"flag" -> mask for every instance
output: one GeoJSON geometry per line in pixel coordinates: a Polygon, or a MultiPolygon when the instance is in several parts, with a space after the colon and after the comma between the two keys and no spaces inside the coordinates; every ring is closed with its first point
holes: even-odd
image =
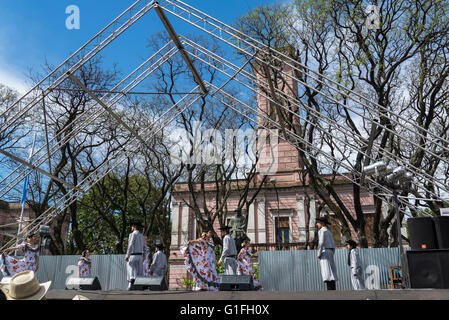
{"type": "Polygon", "coordinates": [[[25,204],[27,196],[27,188],[28,184],[29,176],[26,176],[24,183],[22,194],[22,198],[20,204],[22,207],[25,204]]]}

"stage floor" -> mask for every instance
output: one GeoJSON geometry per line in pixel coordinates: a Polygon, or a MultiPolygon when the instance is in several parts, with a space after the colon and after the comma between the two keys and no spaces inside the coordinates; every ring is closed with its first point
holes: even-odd
{"type": "Polygon", "coordinates": [[[377,290],[355,291],[320,291],[298,292],[281,292],[265,291],[203,292],[181,291],[166,291],[162,292],[148,291],[85,291],[63,290],[50,290],[47,295],[47,300],[72,300],[75,295],[80,294],[92,300],[195,300],[199,301],[204,300],[224,300],[240,302],[247,300],[449,300],[449,290],[441,290],[429,289],[423,290],[414,289],[410,290],[377,290]]]}

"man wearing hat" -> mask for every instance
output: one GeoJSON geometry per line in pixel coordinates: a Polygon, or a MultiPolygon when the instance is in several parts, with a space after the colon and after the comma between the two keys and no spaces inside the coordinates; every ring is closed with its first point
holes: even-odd
{"type": "Polygon", "coordinates": [[[332,234],[326,225],[330,225],[329,221],[324,217],[322,218],[317,218],[316,221],[317,228],[319,229],[318,234],[318,259],[320,259],[320,265],[322,278],[326,285],[328,290],[336,290],[336,281],[338,280],[337,276],[335,263],[334,260],[335,246],[332,234]]]}
{"type": "Polygon", "coordinates": [[[223,247],[222,254],[218,262],[218,264],[224,263],[225,275],[237,275],[237,264],[236,260],[237,252],[235,243],[234,239],[230,236],[229,231],[231,229],[228,225],[220,228],[223,237],[223,247]]]}
{"type": "Polygon", "coordinates": [[[166,290],[167,288],[165,277],[167,269],[167,260],[166,256],[163,251],[163,245],[161,244],[157,244],[156,247],[156,252],[153,254],[152,263],[150,267],[150,276],[164,277],[162,284],[163,290],[166,290]]]}
{"type": "Polygon", "coordinates": [[[1,289],[8,300],[45,300],[48,290],[51,285],[51,281],[41,284],[39,282],[35,275],[34,271],[30,270],[28,270],[15,274],[11,279],[9,284],[1,286],[1,289]]]}
{"type": "Polygon", "coordinates": [[[357,244],[354,240],[349,240],[345,243],[347,243],[347,247],[349,251],[348,254],[348,265],[351,270],[351,280],[354,290],[365,290],[365,283],[364,281],[363,270],[357,248],[357,244]]]}
{"type": "Polygon", "coordinates": [[[143,276],[143,255],[145,247],[145,241],[143,235],[139,232],[138,228],[143,226],[138,221],[134,221],[130,223],[132,227],[132,232],[129,236],[128,247],[125,260],[127,263],[127,279],[129,283],[128,290],[131,290],[133,284],[137,276],[143,276]]]}

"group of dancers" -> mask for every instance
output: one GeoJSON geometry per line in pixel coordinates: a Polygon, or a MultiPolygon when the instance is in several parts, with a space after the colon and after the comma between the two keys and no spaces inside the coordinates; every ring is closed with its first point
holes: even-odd
{"type": "MultiPolygon", "coordinates": [[[[200,239],[189,241],[186,246],[181,246],[181,252],[185,259],[185,265],[188,272],[192,275],[195,285],[193,290],[201,290],[214,291],[218,290],[219,281],[216,266],[216,258],[213,239],[213,233],[211,230],[202,234],[200,239]]],[[[258,290],[262,289],[259,282],[255,276],[251,261],[252,254],[249,250],[251,245],[250,239],[245,240],[242,244],[239,252],[237,252],[235,241],[229,234],[230,227],[226,226],[220,228],[223,238],[223,249],[218,264],[224,264],[224,275],[250,275],[253,279],[254,288],[258,290]]]]}
{"type": "MultiPolygon", "coordinates": [[[[156,245],[156,251],[150,260],[150,250],[148,244],[148,238],[143,236],[138,229],[141,225],[139,222],[132,222],[132,233],[130,234],[127,253],[125,259],[127,263],[127,279],[129,283],[128,289],[130,289],[135,280],[139,276],[147,277],[154,276],[160,276],[164,277],[164,282],[167,269],[167,260],[163,250],[163,245],[156,245]]],[[[27,271],[37,272],[39,268],[39,259],[40,251],[38,234],[34,234],[29,237],[26,242],[18,246],[7,249],[0,255],[0,270],[5,277],[12,277],[20,273],[27,271]],[[14,252],[18,255],[23,255],[23,259],[17,259],[9,253],[14,252]]],[[[90,250],[84,250],[78,262],[78,276],[81,278],[92,278],[92,262],[90,258],[90,250]]]]}
{"type": "MultiPolygon", "coordinates": [[[[167,288],[165,277],[167,270],[167,258],[163,251],[163,246],[158,244],[150,263],[150,252],[147,238],[142,235],[139,230],[142,225],[138,222],[133,222],[126,255],[127,269],[128,290],[131,290],[136,278],[140,276],[147,277],[152,276],[163,277],[162,287],[167,288]]],[[[181,247],[181,252],[184,256],[186,269],[192,275],[195,285],[194,290],[203,290],[214,291],[218,290],[219,283],[212,231],[203,233],[199,239],[190,241],[185,246],[181,247]]],[[[250,251],[251,242],[247,237],[237,252],[236,242],[230,235],[230,226],[220,228],[223,239],[223,247],[221,256],[217,263],[224,266],[224,275],[252,275],[255,289],[262,289],[253,269],[251,258],[253,254],[250,251]]],[[[12,277],[17,274],[29,270],[36,272],[39,267],[39,236],[35,234],[28,238],[26,242],[18,246],[7,249],[0,255],[0,269],[5,277],[12,277]],[[23,259],[17,259],[9,255],[10,251],[23,255],[23,259]]],[[[316,223],[318,230],[318,253],[317,257],[320,261],[321,276],[328,290],[336,290],[336,283],[338,279],[334,260],[335,246],[332,234],[327,227],[330,223],[326,218],[317,218],[316,223]]],[[[350,239],[347,243],[348,253],[348,266],[351,271],[351,282],[355,290],[364,290],[365,286],[362,266],[358,252],[356,242],[350,239]]],[[[80,278],[92,278],[92,264],[89,250],[84,250],[78,264],[80,278]]]]}
{"type": "MultiPolygon", "coordinates": [[[[203,233],[200,239],[188,242],[186,246],[181,247],[181,252],[185,259],[185,264],[188,271],[193,277],[196,289],[213,291],[217,290],[218,284],[218,278],[212,231],[208,231],[207,233],[203,233]]],[[[230,226],[225,226],[220,229],[222,233],[223,241],[223,249],[218,264],[223,264],[225,275],[252,275],[255,289],[262,289],[260,284],[253,271],[251,260],[252,254],[250,251],[251,241],[247,238],[242,243],[238,252],[236,246],[236,241],[230,236],[230,226]]],[[[320,267],[322,279],[326,286],[327,290],[336,290],[336,281],[338,281],[334,256],[336,247],[333,238],[332,234],[328,227],[331,223],[325,218],[316,218],[316,224],[318,231],[318,240],[317,257],[320,262],[320,267]]],[[[361,261],[357,249],[357,243],[351,239],[346,242],[348,251],[348,259],[347,261],[351,276],[351,282],[354,290],[365,290],[364,276],[361,261]]]]}
{"type": "Polygon", "coordinates": [[[127,272],[128,290],[132,290],[137,277],[148,277],[153,276],[158,277],[162,277],[161,285],[163,290],[168,289],[165,276],[167,271],[167,259],[165,254],[163,251],[163,245],[160,244],[156,245],[156,251],[153,255],[151,264],[150,265],[149,255],[148,238],[144,236],[139,230],[143,225],[139,222],[134,220],[131,224],[132,232],[129,236],[128,242],[128,246],[125,259],[127,263],[127,272]]]}
{"type": "MultiPolygon", "coordinates": [[[[327,227],[331,223],[325,218],[316,218],[316,224],[318,229],[318,253],[317,257],[320,261],[321,276],[328,290],[336,290],[336,281],[338,281],[335,262],[334,261],[335,245],[331,231],[327,227]]],[[[365,290],[363,270],[359,255],[357,249],[357,243],[351,239],[346,242],[348,250],[348,264],[351,274],[351,282],[354,290],[365,290]]]]}

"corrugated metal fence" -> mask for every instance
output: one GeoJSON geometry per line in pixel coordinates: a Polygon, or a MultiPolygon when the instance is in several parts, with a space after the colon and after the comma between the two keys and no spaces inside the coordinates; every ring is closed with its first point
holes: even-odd
{"type": "MultiPolygon", "coordinates": [[[[316,256],[316,251],[259,251],[259,274],[261,283],[265,290],[274,291],[315,291],[326,290],[320,275],[319,261],[316,256]]],[[[389,266],[400,265],[399,248],[370,248],[368,249],[358,249],[365,272],[367,287],[373,289],[383,289],[387,287],[389,266]]],[[[127,290],[125,255],[114,255],[100,256],[92,255],[92,273],[99,278],[103,290],[127,290]]],[[[37,275],[40,282],[52,280],[52,289],[64,289],[67,278],[78,275],[78,269],[77,264],[80,256],[41,256],[39,269],[37,275]]],[[[335,259],[339,280],[337,284],[337,290],[352,290],[349,267],[347,265],[347,250],[336,250],[335,259]]]]}
{"type": "MultiPolygon", "coordinates": [[[[316,250],[303,251],[263,251],[259,252],[259,273],[261,284],[265,290],[272,291],[320,291],[326,289],[321,277],[319,262],[316,250]]],[[[365,273],[366,285],[368,289],[383,289],[387,288],[389,276],[389,267],[392,266],[400,265],[400,257],[398,248],[370,248],[366,249],[358,249],[359,253],[365,273]]],[[[338,280],[337,283],[337,290],[352,290],[350,270],[347,263],[348,251],[344,249],[336,250],[334,258],[336,264],[338,280]]]]}
{"type": "MultiPolygon", "coordinates": [[[[92,255],[90,258],[92,262],[92,275],[98,277],[103,290],[107,291],[112,290],[126,290],[128,284],[126,277],[126,268],[125,255],[107,255],[103,256],[99,255],[92,255]]],[[[40,256],[40,262],[39,269],[36,274],[40,282],[52,281],[51,289],[55,290],[65,289],[66,280],[70,277],[78,277],[78,266],[77,266],[80,256],[40,256]]]]}

